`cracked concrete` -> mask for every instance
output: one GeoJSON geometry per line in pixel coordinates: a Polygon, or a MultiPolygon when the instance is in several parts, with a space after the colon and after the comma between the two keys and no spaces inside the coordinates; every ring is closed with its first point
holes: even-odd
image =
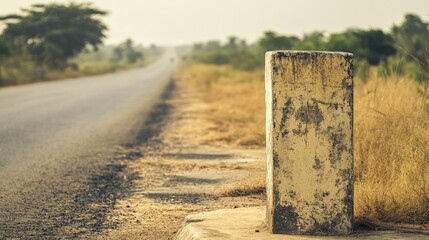
{"type": "Polygon", "coordinates": [[[260,240],[264,240],[268,239],[273,240],[341,240],[357,240],[361,239],[370,240],[389,240],[412,239],[418,240],[429,239],[429,235],[422,233],[414,233],[395,231],[383,231],[355,230],[352,235],[332,236],[289,235],[283,234],[271,234],[264,224],[266,207],[248,207],[244,208],[224,209],[190,215],[186,217],[181,229],[177,234],[175,239],[179,240],[196,240],[211,239],[224,240],[229,239],[240,240],[245,239],[260,240]]]}

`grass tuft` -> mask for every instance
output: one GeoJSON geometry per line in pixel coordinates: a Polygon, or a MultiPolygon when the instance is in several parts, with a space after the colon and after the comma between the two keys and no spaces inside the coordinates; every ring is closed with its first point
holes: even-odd
{"type": "Polygon", "coordinates": [[[243,182],[232,185],[230,185],[224,188],[222,188],[215,192],[215,195],[223,197],[237,197],[253,195],[262,195],[266,193],[266,188],[265,181],[264,177],[250,182],[243,182]]]}

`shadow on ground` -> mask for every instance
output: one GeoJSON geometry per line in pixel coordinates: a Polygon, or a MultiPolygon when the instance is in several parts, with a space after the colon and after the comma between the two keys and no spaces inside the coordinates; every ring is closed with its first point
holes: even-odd
{"type": "MultiPolygon", "coordinates": [[[[95,175],[88,179],[86,186],[78,191],[69,207],[62,220],[65,224],[59,227],[69,233],[65,238],[79,238],[102,231],[106,229],[115,229],[120,222],[114,221],[107,221],[108,215],[114,207],[116,202],[129,196],[132,192],[134,181],[139,179],[139,175],[128,167],[129,162],[143,157],[145,155],[137,148],[150,140],[160,132],[171,109],[170,105],[166,103],[166,100],[171,98],[171,93],[174,88],[174,82],[171,80],[163,94],[159,103],[152,110],[133,141],[125,145],[118,151],[114,157],[115,161],[102,169],[100,174],[95,175]]],[[[196,201],[202,197],[189,197],[192,201],[196,201]]]]}
{"type": "Polygon", "coordinates": [[[216,197],[208,194],[196,193],[147,193],[146,192],[145,197],[163,202],[166,202],[172,204],[198,204],[204,201],[211,200],[215,200],[218,198],[216,197]]]}
{"type": "Polygon", "coordinates": [[[208,160],[212,160],[227,159],[231,159],[236,157],[235,155],[231,154],[217,154],[211,153],[207,154],[199,153],[178,153],[176,154],[164,154],[161,156],[166,158],[183,159],[189,159],[208,160]]]}

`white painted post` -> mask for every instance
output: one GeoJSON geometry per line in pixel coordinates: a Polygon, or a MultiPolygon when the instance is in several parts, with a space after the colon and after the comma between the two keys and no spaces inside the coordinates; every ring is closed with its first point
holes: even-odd
{"type": "Polygon", "coordinates": [[[328,235],[347,234],[352,231],[353,220],[353,103],[352,54],[336,52],[290,51],[274,51],[266,53],[266,89],[267,165],[267,223],[271,233],[328,235]]]}

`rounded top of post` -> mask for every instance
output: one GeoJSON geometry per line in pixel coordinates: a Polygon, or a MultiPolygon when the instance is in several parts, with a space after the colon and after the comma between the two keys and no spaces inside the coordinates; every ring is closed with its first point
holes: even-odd
{"type": "Polygon", "coordinates": [[[352,53],[337,51],[318,51],[298,50],[277,50],[275,51],[270,51],[266,52],[266,56],[273,56],[273,55],[281,58],[282,57],[291,57],[302,56],[306,56],[310,57],[311,56],[328,56],[332,55],[341,56],[347,58],[353,58],[353,54],[352,53]]]}

